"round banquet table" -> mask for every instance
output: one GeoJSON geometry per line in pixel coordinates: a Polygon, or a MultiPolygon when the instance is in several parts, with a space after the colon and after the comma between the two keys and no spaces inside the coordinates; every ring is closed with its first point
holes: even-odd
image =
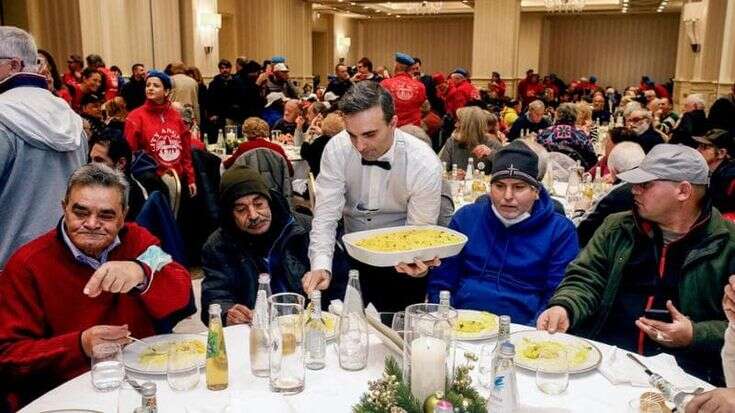
{"type": "MultiPolygon", "coordinates": [[[[244,325],[225,327],[226,344],[229,362],[229,388],[222,391],[210,391],[206,389],[204,371],[196,388],[185,392],[175,392],[170,389],[164,376],[129,375],[138,381],[153,380],[157,385],[158,413],[177,412],[210,413],[261,411],[276,412],[350,412],[368,386],[367,382],[381,377],[386,356],[392,353],[383,345],[378,336],[371,334],[368,365],[366,369],[355,372],[342,370],[338,364],[336,344],[331,342],[327,346],[327,367],[318,371],[306,370],[304,392],[287,396],[269,392],[268,378],[257,378],[251,374],[249,363],[249,327],[244,325]]],[[[649,389],[627,385],[613,385],[598,371],[570,376],[569,388],[562,395],[552,396],[544,394],[535,386],[535,374],[517,368],[520,401],[524,412],[628,412],[627,402],[649,389]]],[[[130,413],[140,404],[141,398],[128,384],[112,392],[98,392],[92,387],[90,373],[87,372],[47,393],[19,411],[23,413],[37,413],[54,411],[75,412],[109,412],[130,413]]],[[[481,345],[494,340],[475,342],[459,342],[458,361],[462,358],[463,350],[472,350],[479,356],[481,345]]],[[[473,382],[483,396],[487,397],[489,391],[479,386],[475,368],[473,382]]],[[[530,328],[525,326],[512,325],[513,332],[530,328]]],[[[712,387],[699,379],[691,378],[707,389],[712,387]]],[[[610,347],[600,343],[594,343],[602,350],[610,347]]]]}

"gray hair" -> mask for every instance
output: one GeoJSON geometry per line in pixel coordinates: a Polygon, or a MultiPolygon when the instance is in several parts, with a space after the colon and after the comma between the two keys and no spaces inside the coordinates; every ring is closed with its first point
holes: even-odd
{"type": "Polygon", "coordinates": [[[23,30],[16,27],[8,26],[0,26],[0,56],[20,59],[23,63],[23,67],[22,71],[27,72],[36,72],[38,66],[37,62],[38,58],[37,48],[33,36],[23,30]]]}
{"type": "Polygon", "coordinates": [[[653,120],[653,116],[651,112],[646,109],[641,108],[631,111],[629,115],[629,116],[633,116],[639,113],[642,117],[651,121],[653,120]]]}
{"type": "Polygon", "coordinates": [[[642,148],[637,142],[625,141],[615,145],[609,155],[607,162],[609,168],[616,174],[617,174],[639,167],[645,157],[645,154],[642,148]]]}
{"type": "Polygon", "coordinates": [[[528,104],[528,111],[544,111],[545,109],[545,104],[540,100],[535,100],[528,104]]]}
{"type": "Polygon", "coordinates": [[[525,144],[537,155],[538,159],[538,170],[539,176],[536,178],[540,181],[542,181],[547,172],[549,161],[550,163],[550,157],[549,153],[544,146],[538,143],[532,135],[527,137],[517,139],[525,144]]]}
{"type": "Polygon", "coordinates": [[[430,146],[432,145],[431,139],[425,131],[420,127],[412,124],[408,124],[399,128],[400,130],[409,134],[417,138],[426,143],[430,146]]]}
{"type": "Polygon", "coordinates": [[[561,124],[572,125],[576,125],[577,117],[578,113],[576,105],[572,103],[563,103],[556,109],[556,123],[561,124]]]}
{"type": "Polygon", "coordinates": [[[100,163],[91,163],[82,166],[73,172],[69,179],[65,196],[65,202],[68,202],[72,189],[78,186],[99,186],[107,188],[115,188],[120,192],[122,200],[122,206],[125,211],[128,207],[129,189],[129,184],[123,173],[104,164],[100,163]]]}
{"type": "Polygon", "coordinates": [[[642,105],[638,102],[636,101],[632,101],[627,103],[624,107],[623,111],[623,115],[626,119],[631,116],[634,111],[642,109],[642,105]]]}
{"type": "Polygon", "coordinates": [[[685,102],[685,103],[693,105],[694,109],[703,110],[705,107],[705,102],[703,98],[700,94],[691,94],[686,97],[685,102]]]}
{"type": "Polygon", "coordinates": [[[389,92],[375,82],[359,82],[351,87],[342,97],[339,102],[339,109],[347,116],[367,110],[377,106],[381,107],[386,124],[389,124],[395,115],[395,111],[392,98],[389,92]]]}

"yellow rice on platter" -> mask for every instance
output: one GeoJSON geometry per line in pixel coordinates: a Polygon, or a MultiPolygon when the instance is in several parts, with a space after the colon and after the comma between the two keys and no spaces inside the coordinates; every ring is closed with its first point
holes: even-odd
{"type": "Polygon", "coordinates": [[[356,243],[357,246],[373,252],[398,252],[437,247],[460,243],[462,239],[458,236],[449,232],[432,228],[426,229],[413,229],[401,230],[379,234],[361,240],[356,243]]]}

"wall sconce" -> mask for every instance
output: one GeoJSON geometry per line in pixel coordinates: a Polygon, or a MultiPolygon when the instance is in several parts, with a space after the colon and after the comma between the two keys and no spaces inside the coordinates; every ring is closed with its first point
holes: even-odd
{"type": "Polygon", "coordinates": [[[199,13],[199,25],[200,27],[206,35],[201,37],[204,47],[205,54],[210,54],[213,49],[213,45],[216,34],[222,25],[222,16],[217,13],[199,13]]]}
{"type": "Polygon", "coordinates": [[[701,45],[699,42],[697,28],[697,24],[699,21],[699,19],[687,19],[684,20],[687,37],[688,37],[692,51],[692,52],[697,53],[701,50],[701,45]]]}
{"type": "Polygon", "coordinates": [[[703,27],[702,22],[705,19],[707,6],[706,2],[689,2],[684,4],[682,10],[682,20],[684,24],[687,37],[689,41],[692,52],[697,53],[701,50],[701,46],[700,42],[703,34],[702,31],[703,27]]]}
{"type": "Polygon", "coordinates": [[[337,43],[339,48],[346,54],[349,50],[351,46],[351,38],[342,36],[343,37],[339,37],[337,43]]]}

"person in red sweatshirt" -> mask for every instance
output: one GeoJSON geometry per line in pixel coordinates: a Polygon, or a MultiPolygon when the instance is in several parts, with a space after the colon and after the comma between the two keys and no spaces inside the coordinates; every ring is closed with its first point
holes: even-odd
{"type": "Polygon", "coordinates": [[[450,79],[449,86],[446,92],[442,97],[445,102],[447,113],[450,113],[455,120],[456,118],[456,111],[460,108],[466,106],[468,102],[480,99],[478,90],[468,81],[469,74],[465,69],[459,68],[453,71],[448,78],[450,79]]]}
{"type": "Polygon", "coordinates": [[[420,126],[421,122],[421,106],[427,98],[426,89],[423,83],[413,78],[408,72],[409,68],[415,64],[413,57],[403,53],[395,53],[396,62],[394,70],[394,76],[380,82],[380,85],[389,92],[392,98],[398,120],[397,127],[409,124],[420,126]]]}
{"type": "Polygon", "coordinates": [[[172,86],[169,76],[160,71],[150,70],[146,78],[146,100],[144,105],[132,111],[128,116],[125,123],[124,134],[132,151],[142,150],[150,155],[158,162],[158,175],[163,175],[167,170],[171,169],[175,171],[183,182],[188,184],[189,193],[191,197],[196,196],[197,191],[194,170],[192,165],[191,144],[190,134],[178,112],[172,107],[168,95],[172,86]]]}
{"type": "Polygon", "coordinates": [[[145,229],[133,223],[125,223],[128,184],[122,173],[100,163],[93,163],[79,167],[71,176],[62,205],[64,214],[57,228],[20,247],[9,260],[0,279],[0,296],[3,302],[0,308],[0,389],[8,393],[12,408],[18,408],[55,387],[89,370],[91,349],[99,343],[128,343],[128,336],[142,338],[170,331],[169,327],[195,311],[189,272],[159,248],[159,241],[145,229]]]}
{"type": "Polygon", "coordinates": [[[282,146],[269,140],[270,133],[268,125],[263,119],[256,117],[250,117],[244,121],[242,128],[242,133],[248,139],[239,145],[235,152],[227,159],[222,162],[225,169],[229,169],[240,156],[251,150],[259,148],[266,148],[274,151],[284,158],[288,166],[290,176],[294,177],[294,171],[293,166],[282,146]]]}

